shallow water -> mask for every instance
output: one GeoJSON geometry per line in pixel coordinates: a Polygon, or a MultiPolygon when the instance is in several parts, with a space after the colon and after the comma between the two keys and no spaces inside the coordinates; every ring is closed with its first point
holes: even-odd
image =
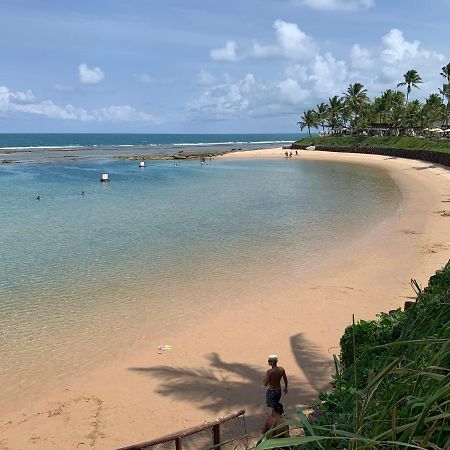
{"type": "Polygon", "coordinates": [[[246,292],[262,288],[294,271],[300,273],[317,266],[335,251],[362,235],[395,211],[399,203],[399,193],[396,185],[384,171],[355,164],[294,160],[215,160],[203,167],[196,161],[183,161],[179,167],[171,161],[151,161],[141,170],[135,161],[97,159],[55,164],[25,164],[0,167],[0,235],[1,257],[0,286],[0,382],[5,400],[36,394],[44,383],[54,384],[65,377],[83,372],[156,334],[167,334],[177,324],[187,324],[195,312],[217,309],[245,297],[246,292]],[[110,172],[111,182],[106,184],[98,182],[102,171],[110,172]]]}

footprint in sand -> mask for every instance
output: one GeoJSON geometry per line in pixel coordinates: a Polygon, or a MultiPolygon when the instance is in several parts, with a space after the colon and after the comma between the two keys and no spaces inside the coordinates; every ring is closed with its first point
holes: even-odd
{"type": "Polygon", "coordinates": [[[103,436],[101,431],[103,403],[101,399],[93,396],[83,396],[64,402],[57,403],[53,408],[27,416],[17,422],[11,421],[0,427],[0,434],[5,437],[0,443],[0,450],[17,450],[30,447],[30,442],[36,450],[57,450],[63,448],[68,450],[80,448],[95,448],[97,443],[103,436]]]}
{"type": "Polygon", "coordinates": [[[450,244],[448,243],[435,243],[429,247],[425,247],[424,249],[424,253],[427,254],[433,254],[438,253],[442,251],[445,251],[450,249],[450,244]]]}
{"type": "Polygon", "coordinates": [[[433,213],[438,214],[439,214],[443,217],[450,217],[450,211],[446,210],[442,210],[440,211],[436,211],[433,213]]]}
{"type": "Polygon", "coordinates": [[[411,235],[422,234],[413,230],[403,229],[404,230],[400,230],[400,232],[408,235],[411,235]]]}

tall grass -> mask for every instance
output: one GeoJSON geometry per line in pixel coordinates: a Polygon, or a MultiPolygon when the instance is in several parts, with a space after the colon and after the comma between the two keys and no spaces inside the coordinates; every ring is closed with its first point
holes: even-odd
{"type": "Polygon", "coordinates": [[[417,289],[417,299],[413,306],[406,311],[397,310],[388,314],[381,313],[377,321],[361,321],[348,327],[341,339],[341,358],[335,360],[336,368],[332,391],[320,395],[321,402],[314,406],[314,413],[307,419],[301,411],[297,411],[298,421],[290,422],[294,426],[303,428],[304,435],[296,438],[274,439],[262,438],[255,448],[259,450],[290,446],[294,449],[363,449],[372,448],[395,449],[411,448],[450,449],[450,260],[445,268],[430,279],[428,287],[423,290],[417,289]]]}

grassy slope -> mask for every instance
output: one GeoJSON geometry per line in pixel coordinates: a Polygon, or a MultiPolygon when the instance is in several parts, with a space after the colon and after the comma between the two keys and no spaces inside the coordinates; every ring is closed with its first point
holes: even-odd
{"type": "Polygon", "coordinates": [[[421,138],[417,137],[367,137],[359,136],[355,137],[347,136],[332,136],[328,137],[321,137],[307,138],[297,141],[297,144],[308,146],[313,144],[325,146],[338,146],[361,147],[386,147],[408,149],[420,149],[431,150],[450,153],[450,139],[421,138]]]}

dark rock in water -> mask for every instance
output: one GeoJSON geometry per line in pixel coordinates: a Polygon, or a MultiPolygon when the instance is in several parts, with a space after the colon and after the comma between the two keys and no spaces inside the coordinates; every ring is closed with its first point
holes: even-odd
{"type": "Polygon", "coordinates": [[[183,154],[179,154],[181,153],[174,155],[173,154],[173,159],[187,159],[187,157],[183,154]]]}

